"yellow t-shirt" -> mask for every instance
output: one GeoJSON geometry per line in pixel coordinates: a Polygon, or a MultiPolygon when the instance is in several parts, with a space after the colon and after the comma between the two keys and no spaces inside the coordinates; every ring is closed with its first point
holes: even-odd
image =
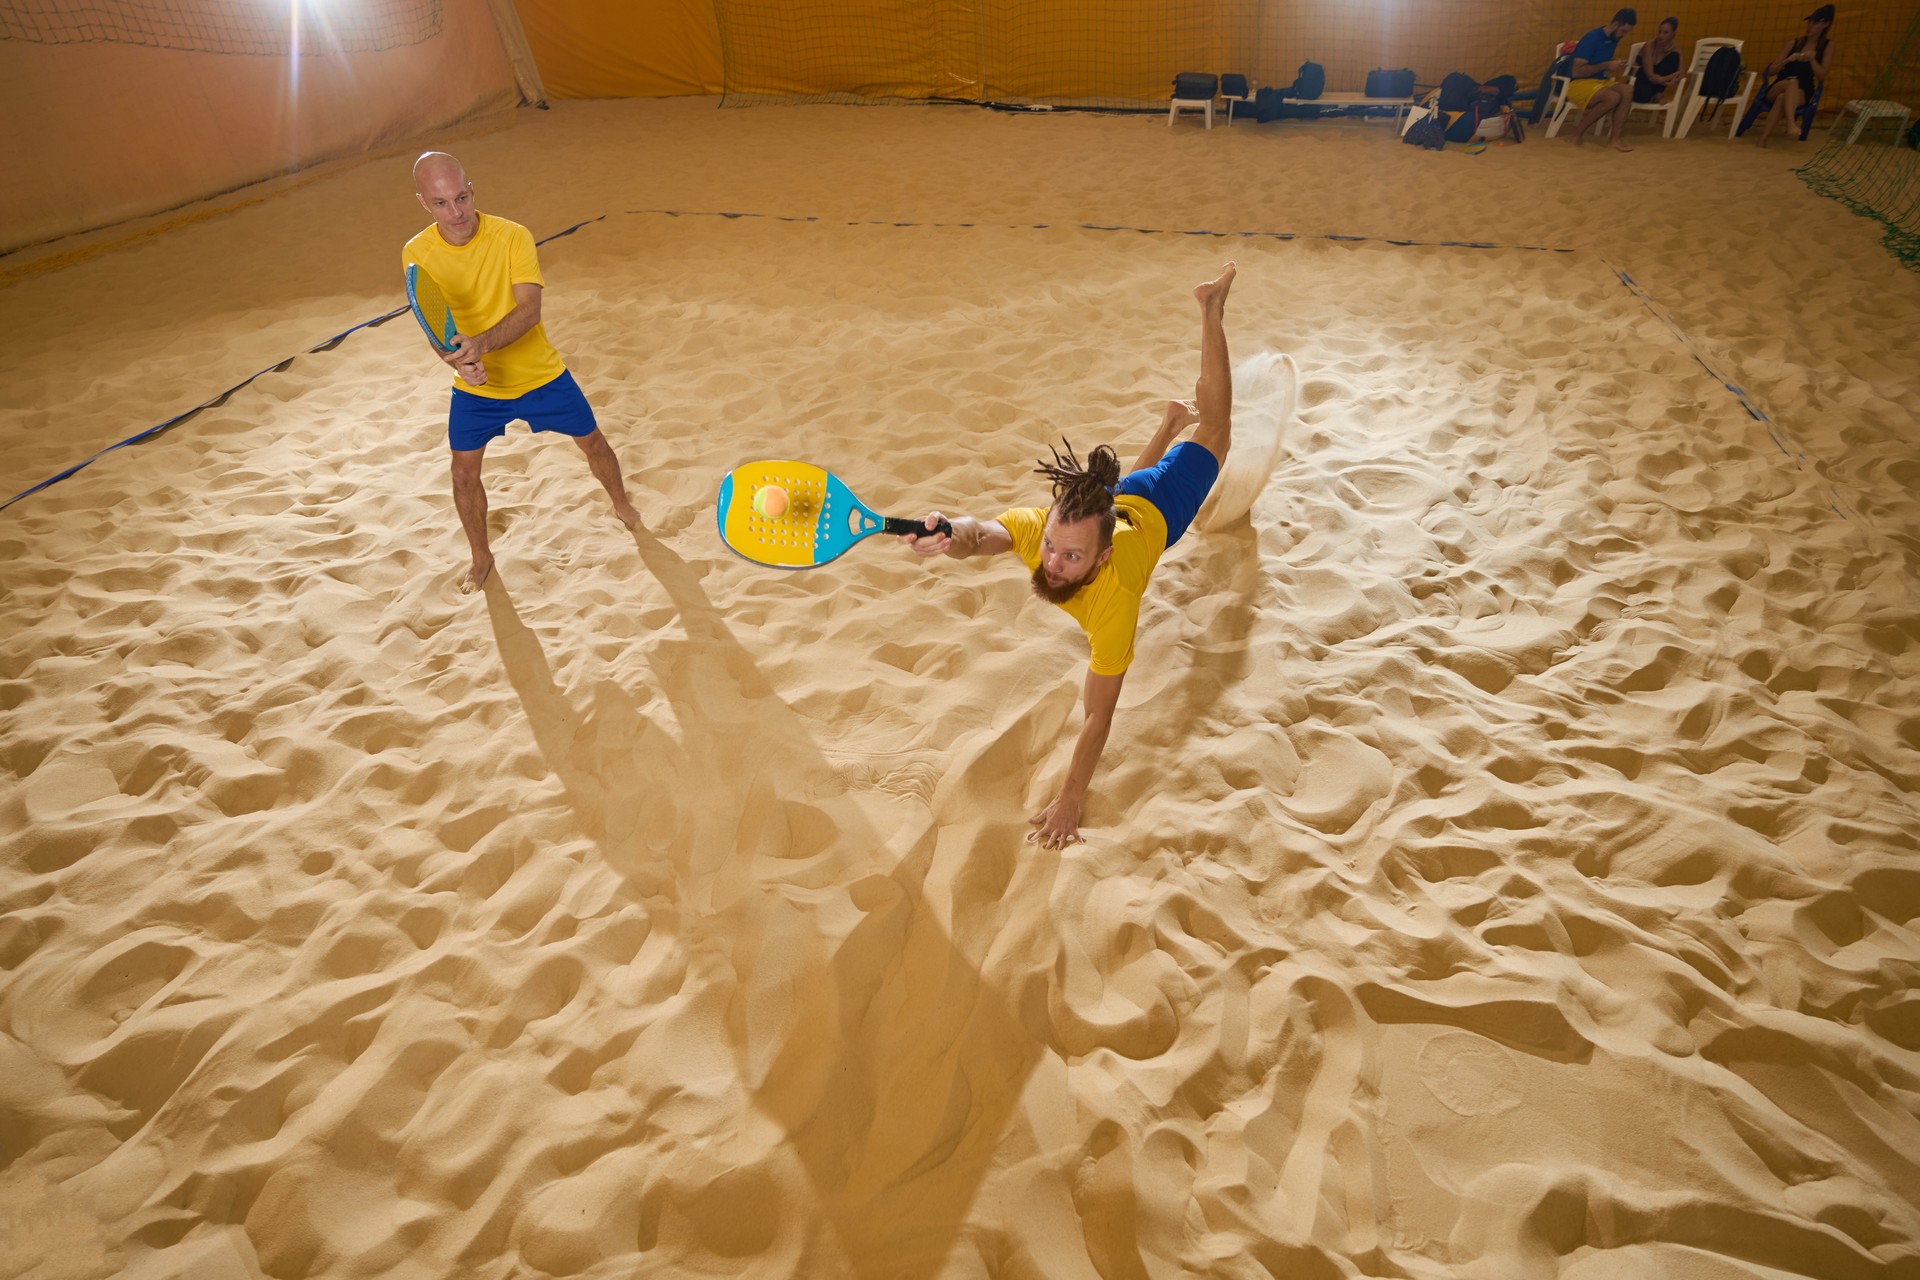
{"type": "MultiPolygon", "coordinates": [[[[1141,603],[1150,575],[1166,548],[1168,530],[1164,517],[1150,502],[1137,496],[1123,495],[1115,500],[1118,513],[1110,558],[1062,608],[1080,624],[1090,641],[1090,670],[1097,675],[1119,675],[1127,670],[1133,659],[1133,642],[1141,603]]],[[[1015,508],[997,517],[1011,535],[1015,550],[1031,571],[1039,566],[1047,508],[1015,508]]]]}
{"type": "MultiPolygon", "coordinates": [[[[453,246],[444,239],[436,223],[409,240],[403,250],[403,267],[416,263],[442,289],[462,335],[477,335],[502,320],[514,307],[513,285],[526,283],[544,286],[533,238],[525,226],[491,215],[481,215],[475,235],[466,245],[453,246]]],[[[538,388],[565,372],[565,363],[549,341],[542,322],[513,342],[482,357],[489,381],[474,387],[455,376],[455,387],[486,398],[512,399],[538,388]]]]}

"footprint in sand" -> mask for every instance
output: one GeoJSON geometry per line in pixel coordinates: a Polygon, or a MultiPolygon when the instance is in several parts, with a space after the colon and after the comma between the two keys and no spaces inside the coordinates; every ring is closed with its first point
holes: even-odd
{"type": "Polygon", "coordinates": [[[1444,1106],[1464,1117],[1502,1114],[1521,1105],[1521,1077],[1508,1049],[1463,1031],[1437,1034],[1423,1045],[1416,1056],[1416,1067],[1423,1083],[1444,1106]]]}
{"type": "Polygon", "coordinates": [[[1309,731],[1304,736],[1295,734],[1295,746],[1303,765],[1292,794],[1279,800],[1284,810],[1303,823],[1327,834],[1345,834],[1372,805],[1386,798],[1393,781],[1393,767],[1383,752],[1345,735],[1325,730],[1309,731]]]}

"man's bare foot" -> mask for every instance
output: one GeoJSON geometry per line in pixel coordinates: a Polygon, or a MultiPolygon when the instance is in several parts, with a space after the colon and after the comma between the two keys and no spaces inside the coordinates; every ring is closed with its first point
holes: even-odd
{"type": "Polygon", "coordinates": [[[490,573],[494,563],[493,559],[490,555],[483,564],[477,561],[471,566],[460,582],[458,588],[461,595],[469,595],[482,588],[490,573]]]}
{"type": "Polygon", "coordinates": [[[1585,134],[1583,130],[1570,136],[1569,141],[1577,147],[1584,145],[1585,134]]]}
{"type": "Polygon", "coordinates": [[[637,510],[630,503],[623,506],[615,506],[615,515],[625,527],[631,531],[640,525],[641,517],[637,510]]]}
{"type": "Polygon", "coordinates": [[[1237,273],[1237,264],[1230,260],[1216,279],[1200,285],[1194,289],[1194,295],[1204,308],[1223,309],[1233,280],[1237,273]]]}
{"type": "Polygon", "coordinates": [[[1612,145],[1612,149],[1619,152],[1631,152],[1634,148],[1617,142],[1612,145]]]}
{"type": "Polygon", "coordinates": [[[1190,426],[1198,422],[1199,416],[1196,402],[1191,400],[1174,400],[1168,402],[1163,419],[1163,429],[1171,434],[1176,435],[1190,426]]]}

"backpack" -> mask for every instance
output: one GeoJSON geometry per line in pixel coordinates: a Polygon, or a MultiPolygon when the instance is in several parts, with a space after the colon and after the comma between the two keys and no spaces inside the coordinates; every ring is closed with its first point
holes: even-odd
{"type": "Polygon", "coordinates": [[[1739,50],[1731,46],[1722,46],[1714,51],[1703,70],[1700,92],[1702,98],[1719,101],[1735,97],[1743,66],[1739,50]]]}
{"type": "Polygon", "coordinates": [[[1485,98],[1480,83],[1464,73],[1454,72],[1444,77],[1433,103],[1446,140],[1464,143],[1473,139],[1480,125],[1485,98]]]}
{"type": "Polygon", "coordinates": [[[1316,62],[1309,61],[1302,63],[1295,81],[1287,93],[1288,98],[1301,100],[1318,98],[1325,90],[1325,72],[1323,67],[1316,62]]]}
{"type": "Polygon", "coordinates": [[[1397,98],[1410,96],[1414,91],[1415,75],[1412,69],[1388,70],[1376,69],[1368,73],[1365,83],[1365,96],[1377,98],[1397,98]]]}
{"type": "Polygon", "coordinates": [[[1453,72],[1444,77],[1439,87],[1437,105],[1441,111],[1449,113],[1463,111],[1477,104],[1479,97],[1480,83],[1472,77],[1460,72],[1453,72]]]}

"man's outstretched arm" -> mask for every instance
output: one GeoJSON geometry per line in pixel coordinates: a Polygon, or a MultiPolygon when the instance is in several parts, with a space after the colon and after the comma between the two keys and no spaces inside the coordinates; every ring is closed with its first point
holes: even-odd
{"type": "Polygon", "coordinates": [[[943,517],[938,511],[927,515],[925,523],[930,532],[921,536],[901,535],[900,540],[916,554],[926,558],[942,555],[962,560],[971,556],[1000,554],[1013,550],[1013,539],[1006,527],[996,520],[983,521],[972,517],[958,516],[949,518],[954,532],[951,537],[934,531],[943,517]]]}
{"type": "Polygon", "coordinates": [[[1084,683],[1084,721],[1067,774],[1057,798],[1043,810],[1029,820],[1037,829],[1029,835],[1029,842],[1036,841],[1049,848],[1058,848],[1080,841],[1079,822],[1084,798],[1108,738],[1125,674],[1102,675],[1089,670],[1084,683]]]}

